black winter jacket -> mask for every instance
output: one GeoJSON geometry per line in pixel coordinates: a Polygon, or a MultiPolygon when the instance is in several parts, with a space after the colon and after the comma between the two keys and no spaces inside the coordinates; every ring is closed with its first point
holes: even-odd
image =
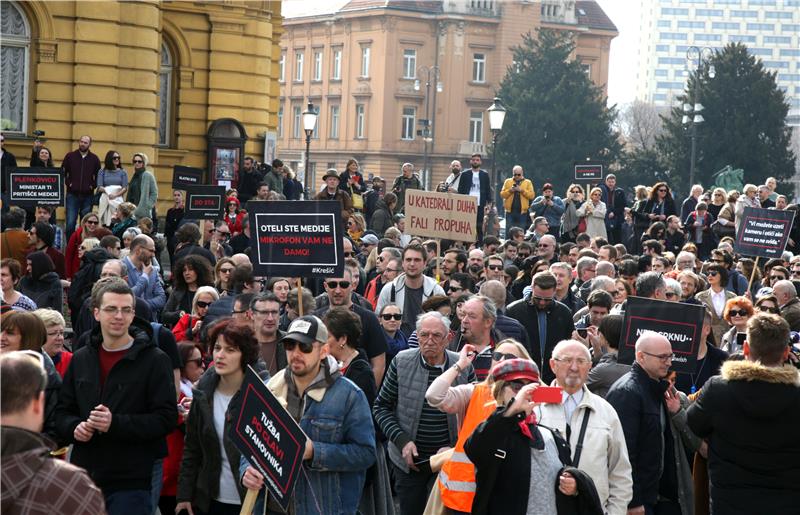
{"type": "Polygon", "coordinates": [[[154,461],[165,456],[167,452],[165,437],[175,428],[178,415],[172,366],[167,355],[157,348],[153,341],[153,333],[150,324],[135,318],[128,331],[135,341],[124,357],[110,372],[102,390],[100,384],[99,348],[102,342],[102,334],[99,326],[92,330],[88,345],[76,351],[64,378],[56,413],[56,423],[60,437],[74,444],[72,463],[86,469],[92,479],[105,493],[133,489],[150,490],[154,461]],[[103,434],[95,433],[88,442],[76,442],[73,433],[78,424],[88,419],[90,413],[99,403],[107,406],[113,415],[109,431],[103,434]]]}
{"type": "MultiPolygon", "coordinates": [[[[201,377],[193,391],[192,407],[187,420],[184,452],[179,475],[176,500],[180,502],[190,502],[205,513],[209,511],[211,501],[219,495],[219,479],[221,475],[223,460],[219,444],[219,439],[214,423],[214,393],[221,379],[212,367],[201,377]]],[[[239,477],[239,467],[241,454],[229,436],[241,407],[242,395],[240,389],[231,400],[225,415],[224,436],[224,445],[225,457],[234,477],[239,477]]],[[[269,379],[269,374],[262,368],[259,374],[265,382],[269,379]]],[[[245,492],[243,486],[237,481],[240,497],[244,499],[245,492]]]]}
{"type": "Polygon", "coordinates": [[[63,288],[60,281],[60,278],[56,272],[48,272],[41,275],[38,280],[34,280],[31,276],[27,275],[21,278],[19,285],[19,291],[33,300],[39,309],[48,308],[58,311],[60,314],[63,310],[63,288]]]}
{"type": "Polygon", "coordinates": [[[383,237],[386,230],[393,226],[393,216],[384,199],[379,199],[376,203],[374,213],[373,211],[369,227],[369,228],[377,234],[379,238],[383,237]]]}
{"type": "Polygon", "coordinates": [[[632,467],[633,495],[628,507],[636,507],[646,504],[655,504],[658,498],[659,484],[663,468],[664,442],[663,438],[664,432],[661,425],[661,411],[664,410],[664,420],[668,421],[663,395],[668,386],[668,382],[651,379],[638,363],[634,363],[630,371],[618,379],[607,392],[606,399],[615,409],[619,417],[624,433],[630,461],[632,467]]]}

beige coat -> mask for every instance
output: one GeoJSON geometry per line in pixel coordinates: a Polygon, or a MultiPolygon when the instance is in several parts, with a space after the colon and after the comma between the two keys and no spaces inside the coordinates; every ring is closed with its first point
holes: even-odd
{"type": "MultiPolygon", "coordinates": [[[[708,308],[712,316],[712,330],[716,344],[718,347],[721,343],[723,335],[730,329],[731,325],[726,320],[716,315],[711,298],[711,292],[710,288],[696,294],[695,298],[708,308]]],[[[726,302],[736,296],[734,293],[724,289],[726,302]]]]}

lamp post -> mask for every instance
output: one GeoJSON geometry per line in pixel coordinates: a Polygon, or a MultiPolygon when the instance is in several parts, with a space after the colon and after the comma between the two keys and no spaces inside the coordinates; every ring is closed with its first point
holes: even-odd
{"type": "Polygon", "coordinates": [[[310,142],[317,123],[318,115],[312,101],[308,101],[307,110],[302,113],[302,121],[306,137],[305,160],[304,170],[305,174],[305,198],[310,199],[310,192],[309,183],[313,189],[316,183],[315,180],[315,173],[310,173],[310,142]]]}
{"type": "Polygon", "coordinates": [[[704,118],[700,113],[704,108],[700,101],[700,70],[704,64],[708,65],[708,75],[712,80],[715,76],[715,68],[713,64],[709,64],[709,60],[713,54],[713,50],[708,47],[700,48],[696,46],[691,46],[686,50],[687,63],[687,67],[696,65],[695,82],[693,92],[693,104],[689,103],[684,103],[683,110],[682,124],[689,127],[691,140],[690,173],[689,189],[693,186],[695,182],[696,150],[697,130],[697,125],[704,122],[704,118]]]}
{"type": "Polygon", "coordinates": [[[497,139],[499,134],[502,129],[506,113],[506,110],[503,106],[499,98],[495,97],[492,104],[487,110],[489,118],[489,124],[492,135],[492,175],[495,186],[495,196],[500,191],[501,187],[496,165],[497,147],[497,139]]]}
{"type": "MultiPolygon", "coordinates": [[[[442,93],[443,89],[443,83],[439,81],[440,75],[440,70],[438,66],[430,66],[418,66],[417,71],[425,80],[425,119],[420,119],[419,123],[423,128],[416,133],[423,137],[424,148],[423,167],[425,171],[426,182],[430,182],[429,163],[429,142],[431,145],[433,149],[434,133],[434,126],[433,122],[430,118],[429,105],[430,104],[431,86],[435,81],[436,87],[436,92],[442,93]]],[[[414,91],[420,91],[421,87],[421,82],[419,78],[414,81],[414,91]]]]}

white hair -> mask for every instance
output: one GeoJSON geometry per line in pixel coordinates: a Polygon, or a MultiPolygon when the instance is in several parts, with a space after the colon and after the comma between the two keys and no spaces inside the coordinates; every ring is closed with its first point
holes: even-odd
{"type": "Polygon", "coordinates": [[[590,362],[592,358],[590,351],[586,345],[576,340],[573,339],[561,340],[552,350],[551,356],[556,359],[560,358],[563,351],[568,347],[572,345],[576,345],[577,347],[581,348],[586,357],[590,362]]]}

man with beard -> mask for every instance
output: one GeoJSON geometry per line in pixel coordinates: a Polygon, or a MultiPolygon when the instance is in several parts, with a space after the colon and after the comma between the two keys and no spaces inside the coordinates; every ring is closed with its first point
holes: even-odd
{"type": "Polygon", "coordinates": [[[150,308],[154,317],[163,309],[166,303],[166,295],[162,285],[157,266],[152,261],[155,256],[155,247],[152,238],[146,235],[139,235],[132,240],[130,246],[130,254],[123,259],[128,271],[127,280],[129,285],[132,289],[135,296],[144,300],[150,308]]]}
{"type": "Polygon", "coordinates": [[[498,342],[505,337],[494,329],[494,325],[497,318],[497,309],[492,300],[483,295],[476,295],[465,302],[462,308],[464,316],[461,320],[461,331],[451,345],[451,350],[458,353],[465,344],[474,346],[475,356],[472,363],[477,378],[480,382],[487,377],[491,366],[493,349],[498,342]]]}
{"type": "Polygon", "coordinates": [[[464,272],[467,265],[467,255],[463,250],[457,249],[448,249],[445,253],[441,264],[441,268],[445,279],[450,278],[455,273],[460,273],[464,272]]]}
{"type": "Polygon", "coordinates": [[[476,153],[471,156],[470,160],[471,170],[467,172],[462,172],[459,177],[457,191],[460,194],[469,195],[476,198],[478,204],[476,225],[477,223],[477,241],[481,241],[483,237],[482,225],[483,226],[484,209],[487,204],[492,204],[494,200],[491,185],[490,176],[486,170],[481,169],[482,159],[480,153],[476,153]]]}

